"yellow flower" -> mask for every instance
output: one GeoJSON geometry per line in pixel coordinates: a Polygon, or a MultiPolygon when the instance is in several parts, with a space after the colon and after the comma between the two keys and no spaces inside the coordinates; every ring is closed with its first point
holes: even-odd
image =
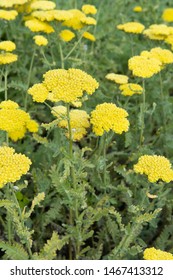
{"type": "Polygon", "coordinates": [[[12,10],[6,11],[8,10],[2,10],[1,8],[0,13],[0,19],[9,20],[14,20],[17,16],[18,14],[16,10],[12,10]]]}
{"type": "Polygon", "coordinates": [[[147,260],[173,260],[173,256],[172,254],[165,251],[159,250],[161,249],[156,249],[153,247],[151,248],[149,248],[145,249],[144,254],[144,259],[147,260]]]}
{"type": "Polygon", "coordinates": [[[11,52],[12,51],[16,49],[16,47],[15,43],[14,43],[11,41],[3,41],[1,42],[0,43],[0,50],[3,50],[11,52]]]}
{"type": "Polygon", "coordinates": [[[128,62],[128,66],[129,68],[132,72],[134,76],[145,78],[149,78],[161,71],[161,64],[160,60],[159,60],[155,58],[149,58],[145,56],[135,56],[131,58],[130,58],[128,62]]]}
{"type": "Polygon", "coordinates": [[[64,40],[66,42],[68,42],[72,40],[75,36],[75,33],[69,30],[65,29],[66,30],[61,31],[59,35],[63,41],[64,40]]]}
{"type": "Polygon", "coordinates": [[[9,136],[13,141],[17,141],[19,139],[23,138],[27,130],[27,129],[31,132],[37,132],[38,130],[38,124],[33,120],[31,120],[30,115],[24,111],[20,109],[17,103],[10,100],[6,101],[4,101],[0,103],[0,130],[3,130],[7,132],[9,136]]]}
{"type": "Polygon", "coordinates": [[[56,4],[54,2],[50,1],[38,1],[31,3],[31,4],[30,6],[32,10],[53,10],[56,6],[56,4]]]}
{"type": "Polygon", "coordinates": [[[135,6],[133,9],[134,12],[142,12],[143,10],[141,6],[135,6]]]}
{"type": "Polygon", "coordinates": [[[152,40],[164,40],[170,33],[170,27],[166,26],[168,25],[162,24],[154,24],[150,26],[149,29],[144,30],[143,34],[145,35],[152,40]]]}
{"type": "Polygon", "coordinates": [[[81,21],[83,24],[90,25],[96,25],[96,23],[97,23],[95,19],[91,17],[83,17],[82,19],[81,17],[81,21]]]}
{"type": "Polygon", "coordinates": [[[82,18],[86,17],[84,13],[79,10],[75,9],[70,10],[69,11],[71,14],[71,18],[68,19],[63,22],[63,25],[69,27],[74,28],[72,29],[78,30],[84,27],[84,24],[81,22],[82,18]]]}
{"type": "Polygon", "coordinates": [[[130,33],[134,33],[139,34],[137,33],[142,33],[145,27],[143,24],[136,22],[129,22],[127,23],[118,25],[117,27],[119,30],[123,30],[125,32],[130,33]]]}
{"type": "Polygon", "coordinates": [[[123,132],[127,132],[129,128],[129,122],[126,117],[128,116],[128,113],[123,109],[116,106],[115,104],[111,103],[102,103],[104,104],[97,105],[95,109],[91,113],[91,119],[90,121],[93,126],[93,131],[96,135],[101,136],[102,136],[105,131],[107,132],[111,130],[118,134],[122,134],[123,132]]]}
{"type": "Polygon", "coordinates": [[[138,163],[134,165],[134,171],[137,173],[144,174],[148,176],[148,180],[153,183],[158,181],[159,179],[163,181],[168,183],[173,180],[173,171],[171,168],[171,164],[169,160],[163,156],[151,155],[144,155],[139,158],[138,163]]]}
{"type": "Polygon", "coordinates": [[[157,47],[152,49],[151,48],[150,52],[144,51],[140,53],[142,54],[140,55],[145,56],[149,58],[154,58],[158,60],[163,64],[169,64],[173,63],[173,53],[170,51],[169,50],[160,48],[161,47],[157,47]]]}
{"type": "Polygon", "coordinates": [[[164,10],[162,15],[162,19],[167,22],[173,22],[173,8],[168,8],[164,10]]]}
{"type": "Polygon", "coordinates": [[[96,41],[96,39],[94,35],[89,32],[84,32],[82,36],[83,37],[91,41],[96,41]]]}
{"type": "Polygon", "coordinates": [[[10,8],[15,5],[22,5],[28,2],[28,0],[0,0],[0,7],[9,8],[10,8]]]}
{"type": "Polygon", "coordinates": [[[110,73],[106,75],[106,79],[110,80],[118,84],[124,84],[128,83],[128,76],[124,75],[117,74],[113,73],[110,73]]]}
{"type": "Polygon", "coordinates": [[[36,11],[32,12],[32,15],[33,17],[38,19],[42,21],[51,21],[55,20],[59,21],[63,21],[71,19],[73,16],[71,12],[64,10],[51,10],[49,11],[36,11]]]}
{"type": "Polygon", "coordinates": [[[135,94],[141,94],[143,93],[143,89],[140,85],[132,83],[130,83],[126,84],[120,85],[121,94],[125,96],[131,96],[135,94]]]}
{"type": "Polygon", "coordinates": [[[19,153],[20,154],[15,153],[15,151],[13,148],[7,147],[3,146],[5,147],[0,147],[0,188],[1,188],[8,183],[13,183],[20,179],[22,175],[26,174],[28,171],[30,167],[31,163],[30,159],[24,155],[19,153]]]}
{"type": "Polygon", "coordinates": [[[28,94],[32,95],[33,101],[42,103],[47,99],[49,92],[45,86],[41,83],[37,84],[36,84],[32,86],[32,87],[28,89],[28,94]]]}
{"type": "Polygon", "coordinates": [[[39,32],[41,31],[46,33],[50,33],[54,32],[54,30],[52,26],[45,22],[43,22],[37,19],[30,19],[32,20],[28,20],[25,22],[25,26],[29,28],[32,32],[39,32]]]}
{"type": "Polygon", "coordinates": [[[78,98],[83,96],[83,95],[85,91],[88,95],[93,94],[96,89],[97,89],[99,85],[96,80],[89,75],[85,72],[79,69],[75,69],[73,68],[66,70],[62,69],[58,69],[50,70],[43,75],[44,79],[43,83],[49,92],[48,98],[47,99],[52,101],[54,102],[63,101],[68,103],[70,102],[79,101],[78,98]]]}
{"type": "MultiPolygon", "coordinates": [[[[85,129],[89,128],[90,125],[89,120],[89,116],[84,110],[72,109],[70,112],[70,124],[71,128],[72,136],[73,141],[79,141],[87,134],[87,130],[85,129]]],[[[66,107],[62,106],[57,106],[52,108],[52,114],[57,117],[58,121],[59,119],[58,125],[59,127],[66,128],[67,130],[66,136],[69,138],[68,124],[67,119],[67,111],[66,107]]]]}
{"type": "Polygon", "coordinates": [[[95,6],[93,5],[83,5],[82,8],[82,12],[84,12],[86,14],[96,14],[97,12],[97,10],[95,6]]]}
{"type": "Polygon", "coordinates": [[[37,35],[33,37],[35,41],[35,44],[39,46],[46,46],[48,44],[48,40],[43,36],[41,35],[37,35]]]}
{"type": "Polygon", "coordinates": [[[9,64],[14,62],[17,61],[18,57],[16,54],[8,53],[9,52],[0,54],[0,64],[9,64]]]}

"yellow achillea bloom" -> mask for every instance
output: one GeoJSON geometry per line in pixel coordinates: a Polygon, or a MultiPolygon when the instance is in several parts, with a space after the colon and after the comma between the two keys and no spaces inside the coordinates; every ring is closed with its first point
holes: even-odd
{"type": "Polygon", "coordinates": [[[71,12],[64,10],[51,10],[49,11],[36,11],[32,12],[32,15],[33,17],[38,19],[42,21],[51,21],[55,20],[59,21],[63,21],[71,19],[73,16],[71,12]]]}
{"type": "Polygon", "coordinates": [[[29,19],[31,20],[27,20],[25,23],[25,26],[29,28],[32,32],[39,32],[41,31],[46,33],[50,33],[54,32],[54,30],[52,26],[45,22],[43,22],[37,19],[29,19]]]}
{"type": "Polygon", "coordinates": [[[7,147],[3,146],[5,147],[0,147],[0,188],[4,187],[7,183],[13,183],[20,179],[22,175],[26,174],[30,168],[31,162],[29,158],[22,154],[21,153],[17,154],[13,148],[7,147]]]}
{"type": "Polygon", "coordinates": [[[118,84],[124,84],[128,83],[128,76],[119,74],[111,73],[110,73],[106,75],[106,79],[110,80],[118,84]]]}
{"type": "Polygon", "coordinates": [[[81,17],[81,22],[87,25],[96,25],[96,23],[97,23],[95,19],[91,17],[83,17],[82,19],[81,17]]]}
{"type": "Polygon", "coordinates": [[[11,52],[16,49],[16,47],[15,43],[14,43],[11,41],[4,41],[0,42],[0,50],[4,50],[8,52],[8,51],[11,52]]]}
{"type": "Polygon", "coordinates": [[[36,45],[41,46],[46,46],[48,44],[48,40],[43,36],[41,35],[37,35],[33,37],[34,40],[36,45]]]}
{"type": "Polygon", "coordinates": [[[103,135],[105,131],[107,132],[111,130],[118,134],[122,134],[123,132],[127,132],[129,128],[129,122],[126,117],[128,116],[128,115],[127,111],[123,109],[116,106],[115,104],[111,103],[102,103],[104,104],[97,105],[95,109],[91,113],[91,117],[90,122],[93,126],[93,131],[96,135],[101,136],[103,135]]]}
{"type": "Polygon", "coordinates": [[[159,250],[161,249],[155,249],[153,246],[152,248],[148,248],[144,250],[144,259],[147,260],[173,260],[173,256],[172,254],[165,251],[159,250]]]}
{"type": "MultiPolygon", "coordinates": [[[[73,141],[79,141],[87,134],[87,130],[85,129],[89,128],[90,125],[89,120],[89,116],[84,110],[72,109],[70,112],[70,124],[72,132],[72,137],[73,141]]],[[[59,121],[58,126],[62,128],[66,128],[67,130],[66,136],[69,138],[68,124],[67,119],[67,110],[65,106],[57,106],[52,108],[52,114],[57,117],[59,121]]]]}
{"type": "Polygon", "coordinates": [[[145,51],[141,52],[141,56],[145,56],[149,58],[154,58],[160,60],[160,61],[163,65],[165,64],[169,64],[173,63],[173,54],[170,50],[159,48],[161,47],[157,47],[152,49],[148,52],[149,51],[145,51]]]}
{"type": "Polygon", "coordinates": [[[44,11],[49,10],[53,10],[56,6],[56,4],[54,2],[50,1],[38,1],[31,3],[31,4],[30,6],[32,10],[46,10],[44,11]]]}
{"type": "Polygon", "coordinates": [[[32,87],[28,89],[28,94],[32,95],[33,101],[43,103],[48,97],[49,92],[45,86],[41,83],[37,84],[36,84],[32,86],[32,87]]]}
{"type": "Polygon", "coordinates": [[[168,183],[173,180],[173,171],[171,168],[171,164],[169,160],[163,156],[151,155],[144,155],[139,158],[138,163],[134,165],[134,171],[137,173],[144,174],[148,176],[148,180],[153,183],[158,181],[159,179],[163,181],[168,183]]]}
{"type": "Polygon", "coordinates": [[[9,52],[0,54],[0,64],[9,64],[14,62],[17,61],[18,57],[16,54],[8,53],[9,52]]]}
{"type": "Polygon", "coordinates": [[[150,26],[149,29],[144,30],[143,34],[147,36],[149,39],[154,40],[164,40],[170,33],[170,27],[166,26],[168,25],[162,24],[154,24],[150,26]]]}
{"type": "Polygon", "coordinates": [[[0,7],[9,8],[10,8],[15,5],[22,5],[28,2],[28,0],[0,0],[0,7]]]}
{"type": "Polygon", "coordinates": [[[71,40],[75,37],[75,33],[69,30],[65,29],[66,30],[62,30],[59,35],[62,40],[66,42],[72,41],[71,40]]]}
{"type": "Polygon", "coordinates": [[[82,36],[82,37],[87,39],[91,41],[96,41],[96,39],[94,35],[89,32],[84,32],[82,36]]]}
{"type": "Polygon", "coordinates": [[[1,8],[0,13],[0,19],[9,20],[13,20],[17,17],[18,13],[16,10],[12,10],[6,11],[8,10],[2,10],[1,8]]]}
{"type": "Polygon", "coordinates": [[[79,10],[75,9],[72,9],[68,11],[71,13],[71,18],[64,21],[63,24],[65,26],[70,27],[76,30],[78,30],[84,27],[84,23],[81,22],[81,20],[85,17],[86,17],[84,13],[79,10]]]}
{"type": "Polygon", "coordinates": [[[167,22],[173,22],[173,8],[168,8],[164,10],[162,15],[162,19],[167,22]]]}
{"type": "Polygon", "coordinates": [[[62,69],[58,69],[50,70],[43,75],[44,79],[43,83],[49,92],[48,98],[47,99],[52,101],[54,102],[63,101],[68,103],[71,102],[78,100],[79,97],[82,97],[84,92],[85,92],[90,95],[94,93],[94,92],[98,87],[99,85],[97,81],[85,72],[79,69],[69,68],[71,69],[66,70],[62,69]]]}
{"type": "Polygon", "coordinates": [[[161,65],[162,65],[161,61],[155,58],[149,58],[145,56],[135,56],[131,58],[130,58],[128,62],[128,66],[129,68],[132,72],[134,76],[145,78],[149,78],[161,71],[161,65]]]}
{"type": "Polygon", "coordinates": [[[131,96],[135,94],[141,94],[143,93],[143,89],[140,85],[132,83],[130,83],[126,84],[120,85],[119,89],[121,90],[121,94],[125,96],[131,96]]]}
{"type": "Polygon", "coordinates": [[[38,124],[33,120],[31,120],[30,115],[24,111],[20,109],[17,103],[10,100],[6,101],[4,101],[0,103],[0,130],[3,130],[7,132],[10,138],[14,141],[16,141],[23,138],[27,130],[31,132],[37,132],[38,130],[38,124]]]}
{"type": "Polygon", "coordinates": [[[82,8],[82,12],[84,12],[86,14],[96,14],[97,12],[97,10],[95,6],[93,5],[85,4],[87,5],[83,5],[82,8]]]}
{"type": "Polygon", "coordinates": [[[118,25],[117,28],[117,29],[122,30],[125,32],[130,33],[135,33],[137,34],[142,33],[145,27],[143,24],[136,22],[129,22],[127,23],[118,25]]]}
{"type": "Polygon", "coordinates": [[[141,6],[135,6],[133,9],[134,12],[142,12],[143,10],[141,6]]]}

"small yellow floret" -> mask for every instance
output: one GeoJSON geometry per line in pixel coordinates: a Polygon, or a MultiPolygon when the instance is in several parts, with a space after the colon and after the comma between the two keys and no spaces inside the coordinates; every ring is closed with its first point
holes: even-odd
{"type": "Polygon", "coordinates": [[[96,39],[94,35],[89,32],[84,32],[82,36],[83,37],[89,40],[94,42],[95,40],[96,42],[96,39]]]}
{"type": "Polygon", "coordinates": [[[82,6],[82,11],[86,14],[96,14],[97,12],[97,10],[95,6],[93,5],[88,5],[90,4],[86,5],[88,4],[82,6]]]}
{"type": "Polygon", "coordinates": [[[25,26],[29,28],[32,32],[39,32],[41,31],[46,33],[50,33],[54,32],[54,30],[52,26],[45,22],[43,22],[39,20],[34,18],[34,19],[27,20],[25,23],[25,26]]]}
{"type": "Polygon", "coordinates": [[[33,101],[42,103],[47,99],[49,92],[45,86],[41,83],[37,84],[36,84],[32,86],[32,87],[28,89],[28,94],[32,95],[33,101]]]}
{"type": "Polygon", "coordinates": [[[162,15],[162,19],[167,22],[173,22],[173,8],[168,8],[164,10],[162,15]]]}
{"type": "Polygon", "coordinates": [[[143,10],[141,6],[135,6],[133,9],[134,12],[142,12],[143,10]]]}
{"type": "Polygon", "coordinates": [[[111,73],[110,73],[106,75],[106,79],[110,80],[118,84],[124,84],[128,83],[128,76],[119,74],[111,73]]]}
{"type": "Polygon", "coordinates": [[[16,47],[15,43],[14,43],[11,41],[3,41],[1,42],[0,43],[0,50],[4,50],[8,52],[11,52],[16,49],[16,47]]]}
{"type": "Polygon", "coordinates": [[[75,36],[75,33],[69,30],[65,29],[66,30],[61,31],[59,35],[62,40],[66,42],[68,42],[72,40],[75,36]]]}
{"type": "Polygon", "coordinates": [[[31,3],[31,4],[30,6],[32,10],[45,10],[45,11],[49,10],[53,10],[56,6],[56,4],[54,2],[50,1],[38,1],[31,3]]]}
{"type": "Polygon", "coordinates": [[[126,84],[120,85],[121,94],[125,96],[131,96],[135,94],[141,94],[143,93],[143,89],[140,85],[132,83],[130,83],[126,84]]]}
{"type": "Polygon", "coordinates": [[[48,40],[43,36],[41,35],[37,35],[33,37],[36,45],[41,46],[46,46],[48,44],[48,40]]]}
{"type": "Polygon", "coordinates": [[[18,57],[16,54],[8,53],[9,52],[0,54],[0,64],[9,64],[14,62],[17,61],[18,57]]]}
{"type": "Polygon", "coordinates": [[[173,256],[172,254],[165,251],[159,250],[161,249],[156,249],[153,247],[151,248],[149,248],[145,249],[144,254],[144,259],[147,260],[173,260],[173,256]]]}
{"type": "Polygon", "coordinates": [[[9,20],[13,20],[17,17],[18,13],[16,10],[12,10],[6,11],[8,10],[2,10],[1,8],[0,13],[0,19],[9,20]]]}
{"type": "Polygon", "coordinates": [[[137,34],[142,33],[145,27],[143,24],[136,22],[129,22],[127,23],[118,25],[117,27],[119,30],[123,30],[124,32],[131,33],[135,33],[137,34]]]}

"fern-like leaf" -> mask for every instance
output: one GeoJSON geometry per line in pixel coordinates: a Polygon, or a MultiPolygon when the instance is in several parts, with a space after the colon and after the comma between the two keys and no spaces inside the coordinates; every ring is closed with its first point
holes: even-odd
{"type": "Polygon", "coordinates": [[[0,247],[3,252],[4,250],[6,254],[6,258],[8,255],[8,259],[15,260],[25,260],[29,259],[28,253],[25,250],[22,245],[18,243],[10,244],[8,242],[0,241],[0,247]]]}

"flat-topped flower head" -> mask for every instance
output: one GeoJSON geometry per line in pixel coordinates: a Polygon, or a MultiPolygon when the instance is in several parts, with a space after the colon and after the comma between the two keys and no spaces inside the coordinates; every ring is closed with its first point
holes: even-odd
{"type": "Polygon", "coordinates": [[[41,35],[37,35],[33,37],[34,40],[36,45],[41,46],[46,46],[48,43],[47,37],[46,39],[45,37],[41,35]]]}
{"type": "Polygon", "coordinates": [[[37,132],[38,130],[38,125],[35,121],[31,119],[29,114],[19,108],[18,104],[14,101],[8,100],[9,101],[4,101],[0,103],[0,130],[6,131],[7,132],[9,137],[14,141],[16,141],[23,138],[24,137],[27,130],[31,132],[37,132]]]}
{"type": "Polygon", "coordinates": [[[138,13],[139,11],[139,13],[143,11],[143,8],[140,6],[135,6],[133,9],[133,11],[138,13]]]}
{"type": "Polygon", "coordinates": [[[47,23],[45,22],[43,22],[35,18],[33,19],[28,20],[25,22],[25,26],[29,28],[32,32],[42,32],[46,33],[50,34],[48,33],[53,33],[54,31],[53,27],[47,23]]]}
{"type": "Polygon", "coordinates": [[[12,53],[7,52],[5,53],[1,53],[0,56],[0,64],[10,64],[16,61],[17,61],[18,57],[17,55],[12,53]]]}
{"type": "MultiPolygon", "coordinates": [[[[70,124],[71,128],[72,136],[73,141],[80,141],[87,133],[87,127],[88,129],[90,125],[89,120],[89,115],[85,112],[87,111],[77,109],[74,109],[70,110],[70,124]]],[[[59,120],[58,125],[59,127],[64,128],[67,130],[66,135],[68,139],[69,137],[68,125],[67,116],[67,108],[64,106],[56,106],[52,108],[52,114],[59,120]]]]}
{"type": "Polygon", "coordinates": [[[79,30],[84,27],[84,22],[83,24],[81,20],[87,16],[81,11],[77,9],[72,9],[68,11],[71,13],[71,17],[63,22],[63,25],[69,27],[70,27],[76,30],[79,30]]]}
{"type": "Polygon", "coordinates": [[[22,5],[28,2],[28,0],[0,0],[0,7],[6,8],[10,8],[14,6],[15,5],[22,5]]]}
{"type": "Polygon", "coordinates": [[[5,50],[3,51],[11,52],[16,49],[16,47],[15,43],[14,43],[11,41],[3,41],[1,42],[0,43],[0,50],[5,50]]]}
{"type": "Polygon", "coordinates": [[[167,183],[168,183],[173,180],[173,171],[171,168],[171,164],[169,160],[163,156],[151,155],[144,155],[139,158],[138,163],[134,165],[134,171],[137,173],[144,174],[148,176],[148,180],[153,183],[159,181],[157,180],[161,180],[167,183]]]}
{"type": "Polygon", "coordinates": [[[97,10],[95,6],[93,5],[86,4],[82,6],[82,13],[83,11],[86,15],[90,14],[94,14],[93,15],[97,13],[97,10]]]}
{"type": "Polygon", "coordinates": [[[161,47],[155,47],[157,48],[152,48],[150,51],[151,57],[155,58],[159,60],[160,60],[163,65],[165,64],[169,64],[173,63],[173,54],[170,50],[159,48],[161,47]]]}
{"type": "Polygon", "coordinates": [[[138,22],[126,22],[128,23],[121,24],[117,26],[117,30],[118,29],[128,33],[133,33],[138,34],[142,33],[145,28],[146,27],[142,24],[138,22]]]}
{"type": "Polygon", "coordinates": [[[140,85],[132,83],[128,83],[126,84],[120,85],[119,89],[121,90],[121,94],[125,96],[131,96],[137,94],[138,94],[138,95],[143,93],[143,89],[140,85]]]}
{"type": "Polygon", "coordinates": [[[54,2],[50,1],[38,1],[31,3],[31,4],[30,6],[32,10],[46,10],[44,11],[49,10],[53,10],[56,6],[56,4],[54,2]]]}
{"type": "Polygon", "coordinates": [[[72,40],[75,36],[75,33],[67,29],[63,30],[62,30],[59,35],[62,40],[66,42],[68,42],[72,40]]]}
{"type": "Polygon", "coordinates": [[[127,119],[128,114],[126,110],[123,109],[116,106],[115,104],[111,103],[104,103],[96,106],[95,111],[94,109],[91,113],[91,119],[90,121],[93,126],[93,131],[97,136],[101,136],[106,132],[110,131],[111,130],[118,134],[122,134],[123,132],[127,132],[129,128],[129,122],[127,119]]]}
{"type": "Polygon", "coordinates": [[[67,103],[76,101],[81,97],[82,97],[85,92],[90,95],[93,94],[98,87],[99,85],[97,81],[90,75],[79,69],[71,68],[67,70],[63,69],[58,69],[50,70],[43,75],[44,79],[43,83],[49,92],[49,94],[47,99],[52,101],[55,102],[62,101],[67,102],[67,103]]]}
{"type": "Polygon", "coordinates": [[[149,78],[161,71],[161,67],[162,65],[161,61],[155,58],[152,58],[144,56],[140,55],[142,56],[135,56],[129,59],[128,64],[129,70],[131,70],[134,76],[135,76],[143,78],[149,78]]]}
{"type": "Polygon", "coordinates": [[[45,86],[41,83],[39,83],[34,85],[28,89],[28,94],[30,94],[35,102],[43,103],[48,97],[49,92],[45,86]]]}
{"type": "Polygon", "coordinates": [[[4,146],[5,147],[0,147],[0,188],[4,187],[7,183],[13,183],[20,179],[22,175],[23,175],[27,173],[30,167],[31,163],[30,159],[24,155],[20,153],[18,154],[14,152],[16,151],[12,148],[4,146]]]}
{"type": "Polygon", "coordinates": [[[94,42],[95,40],[96,42],[96,39],[94,35],[89,32],[87,32],[87,31],[83,33],[82,36],[82,37],[94,42]]]}
{"type": "Polygon", "coordinates": [[[173,260],[173,255],[171,253],[157,249],[153,247],[149,248],[146,248],[144,251],[144,256],[143,256],[145,260],[173,260]]]}
{"type": "Polygon", "coordinates": [[[3,19],[9,21],[9,20],[13,20],[17,17],[18,13],[16,10],[7,10],[9,11],[0,9],[0,19],[3,19]]]}
{"type": "Polygon", "coordinates": [[[118,84],[124,84],[128,83],[128,78],[129,80],[128,76],[119,74],[111,73],[110,73],[106,75],[106,79],[107,79],[114,82],[118,84]]]}
{"type": "Polygon", "coordinates": [[[167,22],[173,22],[173,8],[168,8],[164,10],[162,15],[162,19],[167,22]]]}
{"type": "Polygon", "coordinates": [[[152,24],[154,25],[150,25],[148,29],[144,30],[143,34],[149,38],[149,39],[154,40],[164,40],[170,33],[170,27],[166,26],[168,25],[162,24],[152,24]]]}

